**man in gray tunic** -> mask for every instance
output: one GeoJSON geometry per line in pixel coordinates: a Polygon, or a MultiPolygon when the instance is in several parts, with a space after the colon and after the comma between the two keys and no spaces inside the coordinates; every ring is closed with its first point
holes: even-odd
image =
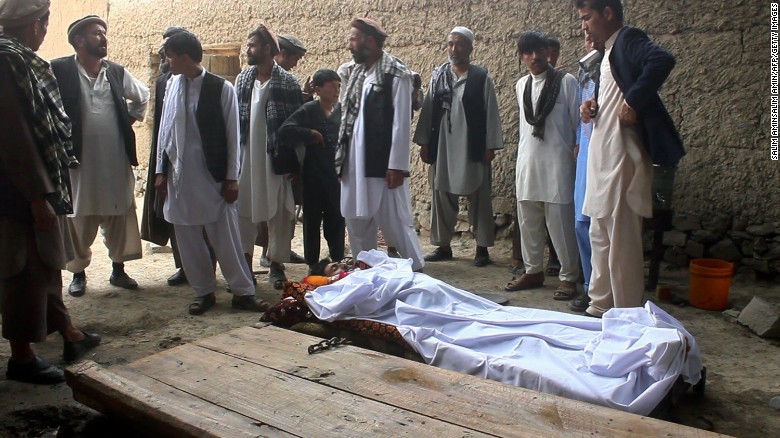
{"type": "Polygon", "coordinates": [[[473,50],[473,31],[461,26],[454,28],[447,37],[447,50],[449,61],[434,71],[429,91],[426,95],[413,141],[421,146],[420,152],[422,161],[431,165],[430,176],[433,192],[431,222],[431,244],[439,246],[434,252],[426,256],[424,260],[433,262],[452,259],[451,239],[454,233],[459,207],[459,196],[467,196],[469,203],[469,221],[473,229],[477,245],[474,266],[484,266],[490,263],[488,248],[494,245],[495,234],[492,205],[492,186],[491,163],[495,155],[495,151],[503,148],[502,131],[493,80],[484,68],[471,64],[470,57],[473,50]]]}

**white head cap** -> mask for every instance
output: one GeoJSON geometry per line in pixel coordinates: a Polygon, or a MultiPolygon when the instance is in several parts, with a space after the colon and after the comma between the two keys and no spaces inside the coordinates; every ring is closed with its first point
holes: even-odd
{"type": "Polygon", "coordinates": [[[468,39],[471,44],[473,44],[474,40],[474,33],[469,29],[465,27],[461,26],[456,26],[451,30],[450,34],[455,33],[459,34],[463,36],[468,39]]]}

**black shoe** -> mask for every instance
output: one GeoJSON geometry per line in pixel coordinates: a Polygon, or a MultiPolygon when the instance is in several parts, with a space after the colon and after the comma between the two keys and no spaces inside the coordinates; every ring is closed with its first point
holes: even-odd
{"type": "Polygon", "coordinates": [[[295,252],[291,250],[289,262],[295,264],[305,264],[306,262],[304,258],[295,252]]]}
{"type": "Polygon", "coordinates": [[[65,341],[63,351],[63,360],[69,364],[84,356],[87,352],[100,344],[102,338],[97,334],[89,334],[83,331],[82,332],[85,336],[83,340],[72,342],[65,341]]]}
{"type": "Polygon", "coordinates": [[[181,285],[187,282],[187,278],[185,273],[182,268],[178,268],[175,273],[168,278],[167,283],[170,286],[176,286],[181,285]]]}
{"type": "Polygon", "coordinates": [[[110,284],[120,287],[125,289],[134,290],[138,288],[138,283],[124,272],[120,273],[112,273],[109,279],[110,284]]]}
{"type": "Polygon", "coordinates": [[[437,247],[433,252],[429,254],[424,257],[424,261],[429,262],[433,262],[449,260],[453,259],[452,248],[437,247]]]}
{"type": "Polygon", "coordinates": [[[600,319],[602,318],[601,316],[593,315],[589,313],[586,311],[584,311],[581,315],[583,316],[600,319]]]}
{"type": "Polygon", "coordinates": [[[245,295],[241,296],[234,296],[231,303],[233,308],[249,311],[258,312],[264,312],[269,308],[269,304],[253,295],[245,295]]]}
{"type": "Polygon", "coordinates": [[[80,297],[84,295],[86,291],[86,283],[87,285],[86,275],[84,271],[78,273],[74,273],[72,282],[69,284],[68,292],[71,296],[76,297],[80,297]]]}
{"type": "Polygon", "coordinates": [[[31,362],[21,364],[9,359],[6,374],[7,379],[28,383],[37,384],[57,384],[65,381],[65,376],[63,371],[59,368],[48,363],[36,355],[31,362]]]}
{"type": "Polygon", "coordinates": [[[587,294],[583,294],[571,300],[568,304],[568,308],[572,311],[579,313],[585,312],[589,306],[590,300],[589,296],[587,294]]]}
{"type": "Polygon", "coordinates": [[[486,249],[483,251],[477,251],[477,252],[473,261],[473,265],[477,267],[482,267],[486,266],[491,263],[491,260],[488,252],[486,249]]]}

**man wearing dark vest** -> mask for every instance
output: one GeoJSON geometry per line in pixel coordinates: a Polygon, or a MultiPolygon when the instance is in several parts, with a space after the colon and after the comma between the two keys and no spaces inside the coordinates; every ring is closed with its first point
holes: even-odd
{"type": "Polygon", "coordinates": [[[460,26],[454,28],[447,37],[447,50],[449,61],[434,71],[430,88],[426,96],[413,140],[422,147],[420,151],[422,161],[432,165],[430,170],[433,193],[431,217],[431,243],[439,247],[424,259],[431,262],[451,259],[453,255],[450,244],[456,225],[459,208],[459,196],[466,196],[469,201],[469,219],[476,241],[476,254],[473,262],[474,266],[484,266],[490,263],[488,248],[494,245],[495,231],[492,206],[492,191],[491,164],[496,151],[503,148],[502,129],[493,81],[485,69],[472,64],[470,58],[473,48],[474,33],[470,30],[460,26]]]}
{"type": "Polygon", "coordinates": [[[232,84],[217,76],[206,71],[201,65],[203,53],[201,44],[195,35],[186,31],[175,34],[166,40],[164,47],[172,75],[167,82],[159,132],[155,187],[160,197],[165,197],[164,218],[174,226],[184,270],[190,284],[196,293],[196,299],[189,305],[188,312],[193,315],[201,315],[215,304],[216,277],[207,245],[203,237],[204,231],[213,249],[224,276],[233,293],[232,307],[250,311],[264,311],[268,306],[256,298],[248,267],[244,261],[238,230],[237,210],[239,163],[237,98],[232,84]]]}
{"type": "Polygon", "coordinates": [[[99,17],[90,15],[71,24],[68,29],[68,41],[75,49],[76,55],[53,60],[51,64],[59,85],[65,110],[73,124],[72,137],[75,154],[81,164],[78,168],[70,170],[73,194],[73,214],[68,217],[76,257],[67,264],[67,269],[75,274],[68,292],[73,296],[82,296],[86,289],[85,269],[91,262],[91,246],[100,227],[113,268],[109,281],[113,285],[128,289],[137,289],[137,283],[124,272],[124,262],[142,258],[142,252],[134,196],[134,176],[131,166],[137,166],[135,136],[131,123],[143,120],[149,96],[149,89],[122,66],[104,59],[107,54],[106,22],[99,17]]]}
{"type": "Polygon", "coordinates": [[[302,92],[297,78],[273,61],[280,49],[275,35],[266,25],[260,25],[248,35],[246,56],[249,67],[241,72],[235,81],[239,104],[240,134],[242,149],[241,177],[239,183],[241,189],[238,204],[242,244],[248,265],[250,265],[258,232],[258,224],[268,222],[268,258],[271,262],[268,280],[277,289],[282,289],[286,279],[283,263],[291,260],[291,244],[290,239],[295,218],[295,207],[291,179],[299,172],[300,166],[294,149],[286,147],[277,132],[282,124],[302,103],[302,92]]]}
{"type": "MultiPolygon", "coordinates": [[[[182,268],[180,256],[173,225],[164,220],[162,209],[163,200],[157,198],[154,188],[156,169],[158,134],[166,84],[171,75],[169,65],[162,45],[159,50],[160,62],[159,69],[161,73],[157,78],[155,82],[154,109],[154,120],[146,186],[140,231],[141,239],[163,246],[170,240],[176,271],[168,278],[167,283],[172,287],[186,282],[186,276],[182,268]]],[[[168,27],[163,33],[163,43],[168,37],[187,29],[180,27],[168,27]]]]}
{"type": "Polygon", "coordinates": [[[402,257],[412,259],[412,270],[422,270],[424,263],[417,236],[413,227],[408,182],[406,178],[410,168],[410,129],[412,106],[412,73],[403,62],[383,50],[387,34],[377,22],[367,18],[356,18],[350,23],[349,48],[355,62],[341,104],[343,112],[335,158],[336,171],[341,177],[341,210],[347,226],[352,254],[376,248],[378,226],[388,241],[393,243],[402,257]]]}

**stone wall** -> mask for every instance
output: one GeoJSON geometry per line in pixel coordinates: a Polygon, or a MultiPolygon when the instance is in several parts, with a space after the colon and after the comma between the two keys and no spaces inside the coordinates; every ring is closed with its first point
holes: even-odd
{"type": "MultiPolygon", "coordinates": [[[[552,1],[532,0],[365,0],[352,2],[312,0],[305,3],[288,1],[246,2],[231,0],[111,0],[107,9],[110,29],[109,56],[151,84],[155,73],[150,67],[150,56],[160,44],[160,32],[169,25],[184,25],[199,35],[204,44],[242,43],[250,29],[264,21],[279,33],[291,33],[300,37],[310,50],[295,72],[303,77],[322,67],[334,68],[350,58],[346,46],[349,20],[355,15],[366,15],[381,21],[390,35],[386,49],[403,59],[427,81],[434,66],[446,60],[444,38],[453,25],[468,25],[476,34],[474,61],[488,68],[495,80],[504,130],[505,147],[494,164],[494,206],[496,213],[511,213],[514,209],[514,177],[518,116],[513,90],[515,81],[527,72],[519,70],[514,48],[517,35],[535,27],[559,38],[563,45],[562,64],[575,73],[575,61],[584,52],[578,17],[569,0],[552,1]]],[[[675,186],[675,209],[678,215],[692,215],[704,220],[714,215],[727,218],[729,224],[770,225],[780,229],[780,165],[769,160],[768,128],[769,48],[769,5],[761,0],[660,0],[652,2],[624,1],[627,23],[645,29],[651,37],[676,55],[678,64],[661,93],[681,132],[688,154],[679,166],[675,186]]],[[[414,153],[413,194],[421,225],[427,227],[425,207],[430,196],[424,167],[414,153]]]]}

